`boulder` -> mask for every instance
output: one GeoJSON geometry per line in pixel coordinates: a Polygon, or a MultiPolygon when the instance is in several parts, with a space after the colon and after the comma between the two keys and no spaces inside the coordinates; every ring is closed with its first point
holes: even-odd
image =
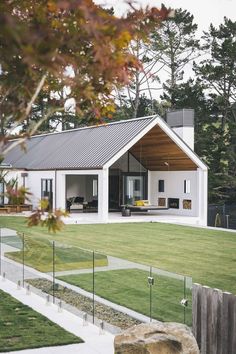
{"type": "Polygon", "coordinates": [[[177,323],[153,323],[151,324],[141,324],[132,327],[115,337],[114,346],[115,344],[115,354],[200,354],[199,348],[195,339],[189,328],[185,325],[177,323]]]}

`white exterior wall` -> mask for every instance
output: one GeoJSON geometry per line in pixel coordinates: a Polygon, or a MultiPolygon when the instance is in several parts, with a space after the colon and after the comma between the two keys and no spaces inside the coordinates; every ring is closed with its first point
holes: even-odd
{"type": "Polygon", "coordinates": [[[53,201],[53,207],[55,207],[55,202],[54,204],[55,198],[55,172],[53,171],[27,171],[28,175],[28,177],[26,177],[26,186],[32,194],[31,198],[30,196],[31,203],[33,206],[33,208],[37,208],[39,206],[39,202],[41,198],[41,179],[52,179],[53,201]]]}
{"type": "Polygon", "coordinates": [[[181,139],[184,140],[187,145],[193,150],[194,150],[194,127],[176,127],[172,128],[174,132],[176,132],[181,139]]]}
{"type": "MultiPolygon", "coordinates": [[[[9,181],[13,178],[17,178],[18,180],[18,185],[21,186],[23,185],[23,178],[21,177],[21,173],[22,173],[26,172],[22,170],[23,171],[17,170],[8,170],[8,172],[5,179],[7,180],[5,181],[9,181]]],[[[27,188],[27,185],[26,186],[27,188]]]]}
{"type": "Polygon", "coordinates": [[[200,217],[201,223],[201,225],[207,226],[208,203],[208,172],[209,171],[205,170],[198,169],[197,174],[198,172],[198,191],[199,189],[198,198],[198,213],[200,217]]]}
{"type": "MultiPolygon", "coordinates": [[[[149,171],[148,177],[150,183],[148,191],[148,195],[150,203],[154,205],[158,205],[158,197],[166,198],[166,204],[168,207],[168,198],[179,198],[179,209],[169,209],[168,214],[182,215],[187,216],[193,216],[200,217],[199,212],[199,172],[197,171],[149,171]],[[183,209],[183,199],[192,200],[192,209],[183,209]],[[190,180],[190,193],[184,193],[184,180],[190,180]],[[158,180],[164,180],[165,187],[164,188],[164,192],[158,192],[158,180]]],[[[201,212],[204,213],[204,211],[201,212]]]]}

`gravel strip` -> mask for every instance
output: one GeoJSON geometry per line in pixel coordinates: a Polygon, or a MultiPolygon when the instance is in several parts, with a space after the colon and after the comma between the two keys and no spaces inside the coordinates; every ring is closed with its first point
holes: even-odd
{"type": "MultiPolygon", "coordinates": [[[[106,322],[123,330],[128,328],[134,325],[140,324],[141,322],[131,317],[113,309],[105,305],[99,303],[95,301],[95,316],[101,320],[106,322]]],[[[92,300],[72,290],[62,286],[58,284],[55,284],[55,297],[63,301],[90,315],[94,314],[93,313],[93,304],[92,300]]],[[[42,279],[30,279],[26,282],[34,287],[39,289],[46,293],[51,295],[53,294],[52,287],[52,282],[48,280],[42,279]]]]}

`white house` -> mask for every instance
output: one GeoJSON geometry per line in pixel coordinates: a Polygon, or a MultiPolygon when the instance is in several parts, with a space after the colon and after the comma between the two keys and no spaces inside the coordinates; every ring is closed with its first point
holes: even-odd
{"type": "Polygon", "coordinates": [[[193,151],[194,141],[193,110],[182,110],[168,113],[167,123],[157,115],[153,116],[116,122],[55,133],[38,135],[28,140],[26,144],[26,153],[19,146],[9,151],[2,164],[9,169],[8,179],[18,176],[19,184],[24,185],[29,188],[33,195],[31,201],[35,208],[41,198],[47,197],[53,208],[65,209],[71,205],[71,211],[98,212],[99,218],[106,223],[109,211],[119,211],[122,204],[133,204],[137,200],[149,200],[150,204],[157,206],[167,207],[170,214],[197,217],[200,225],[207,225],[207,167],[193,151]]]}

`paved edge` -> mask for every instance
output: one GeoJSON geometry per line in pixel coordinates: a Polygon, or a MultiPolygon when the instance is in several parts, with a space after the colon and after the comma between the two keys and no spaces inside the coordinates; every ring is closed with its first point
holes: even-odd
{"type": "MultiPolygon", "coordinates": [[[[75,315],[65,310],[59,313],[57,305],[51,304],[47,306],[44,299],[33,293],[29,295],[26,294],[26,289],[22,288],[18,291],[16,284],[8,280],[4,279],[0,275],[0,289],[7,293],[19,301],[40,313],[69,332],[79,337],[84,340],[84,343],[64,346],[51,347],[35,349],[29,349],[18,352],[20,353],[31,354],[50,353],[65,354],[65,352],[68,354],[78,352],[81,354],[114,354],[113,344],[114,340],[114,335],[104,331],[101,335],[101,330],[96,326],[88,323],[85,327],[83,324],[83,320],[75,315]]],[[[11,353],[17,353],[16,351],[11,353]]]]}

